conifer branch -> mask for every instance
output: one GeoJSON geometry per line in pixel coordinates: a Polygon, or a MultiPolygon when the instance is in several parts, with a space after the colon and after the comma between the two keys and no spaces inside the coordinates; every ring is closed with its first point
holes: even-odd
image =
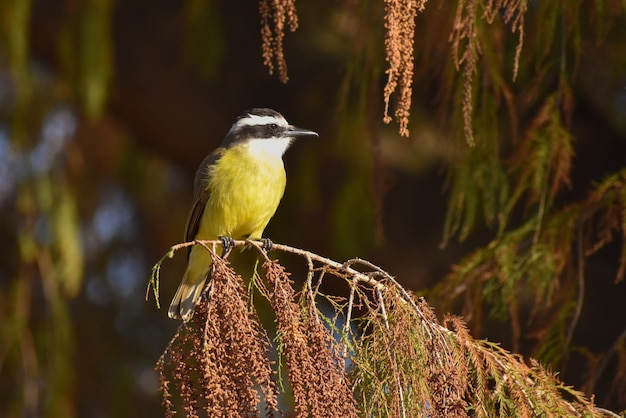
{"type": "MultiPolygon", "coordinates": [[[[448,316],[440,324],[433,310],[423,298],[416,298],[388,273],[365,260],[355,259],[340,263],[305,250],[275,243],[271,249],[304,257],[308,269],[302,290],[297,292],[288,272],[275,260],[270,259],[261,242],[239,240],[233,246],[246,246],[256,250],[263,261],[264,276],[254,276],[254,285],[269,302],[276,317],[278,349],[285,364],[294,399],[296,416],[385,416],[402,417],[427,415],[432,417],[497,416],[607,416],[581,394],[566,386],[534,360],[526,361],[493,343],[473,339],[461,318],[448,316]],[[350,287],[350,295],[346,298],[321,294],[317,291],[322,280],[345,280],[350,287]],[[332,321],[318,305],[322,298],[328,300],[335,311],[332,321]],[[338,316],[344,317],[343,326],[338,326],[338,316]],[[354,318],[354,308],[359,306],[359,316],[354,318]]],[[[172,246],[166,257],[181,249],[199,244],[212,254],[213,264],[211,275],[192,321],[180,327],[157,364],[166,412],[170,416],[174,415],[176,392],[187,415],[191,416],[203,410],[212,416],[221,414],[225,405],[245,416],[260,416],[264,401],[266,417],[283,413],[277,409],[279,391],[274,364],[269,355],[271,345],[246,292],[243,280],[226,260],[215,253],[221,241],[193,241],[172,246]]],[[[156,265],[149,286],[158,290],[158,269],[156,265]]]]}
{"type": "MultiPolygon", "coordinates": [[[[626,194],[626,169],[622,169],[599,182],[586,198],[558,210],[552,208],[545,214],[539,236],[536,227],[537,220],[532,218],[517,228],[505,231],[485,247],[478,250],[459,263],[435,290],[433,297],[440,297],[446,307],[465,296],[465,312],[473,312],[486,306],[494,318],[517,322],[525,307],[531,309],[524,334],[533,336],[536,340],[535,355],[551,366],[561,365],[561,372],[565,369],[578,323],[584,307],[585,297],[585,261],[602,248],[615,241],[622,254],[617,266],[616,281],[620,281],[624,270],[624,255],[626,251],[626,194]],[[526,289],[523,295],[513,290],[520,288],[526,289]],[[571,289],[576,289],[576,294],[572,298],[571,289]]],[[[612,348],[600,354],[586,353],[591,373],[585,387],[587,393],[594,392],[597,381],[594,377],[614,354],[612,348]]],[[[567,176],[555,173],[559,171],[569,171],[569,162],[553,165],[552,177],[535,184],[553,183],[567,184],[567,176]]],[[[626,357],[618,356],[619,366],[614,373],[612,387],[622,387],[624,374],[620,372],[626,364],[626,357]]],[[[549,154],[565,156],[566,161],[572,158],[569,145],[555,145],[549,154]]],[[[526,184],[533,176],[528,170],[524,175],[526,184]]],[[[531,193],[537,197],[542,187],[536,187],[531,193]]],[[[564,144],[571,140],[564,138],[564,144]]]]}

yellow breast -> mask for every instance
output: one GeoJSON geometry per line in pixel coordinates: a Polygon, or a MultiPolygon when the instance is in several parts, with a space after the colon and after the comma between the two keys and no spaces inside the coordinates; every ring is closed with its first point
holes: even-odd
{"type": "Polygon", "coordinates": [[[284,193],[286,178],[282,159],[279,155],[251,150],[247,145],[237,145],[227,150],[218,161],[208,172],[208,186],[210,195],[201,220],[197,238],[202,239],[214,239],[220,236],[227,236],[237,239],[248,237],[255,239],[261,238],[263,231],[275,212],[284,193]]]}

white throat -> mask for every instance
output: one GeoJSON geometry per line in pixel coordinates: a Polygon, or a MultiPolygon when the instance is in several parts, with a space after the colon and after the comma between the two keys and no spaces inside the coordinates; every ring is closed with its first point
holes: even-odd
{"type": "Polygon", "coordinates": [[[246,146],[250,154],[256,155],[260,155],[265,154],[281,158],[290,145],[292,140],[291,138],[270,138],[266,139],[253,139],[247,142],[246,146]]]}

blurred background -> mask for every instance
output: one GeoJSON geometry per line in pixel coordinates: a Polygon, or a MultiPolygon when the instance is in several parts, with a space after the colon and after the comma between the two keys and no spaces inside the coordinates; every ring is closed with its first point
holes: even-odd
{"type": "MultiPolygon", "coordinates": [[[[275,242],[300,247],[339,261],[360,257],[378,264],[410,289],[423,293],[442,280],[463,257],[492,240],[494,230],[480,223],[467,238],[443,241],[451,172],[458,155],[468,150],[458,112],[461,87],[448,42],[457,3],[432,0],[417,18],[414,75],[409,138],[400,137],[397,123],[383,124],[383,91],[386,82],[384,1],[302,1],[297,4],[299,29],[285,35],[285,54],[290,80],[284,84],[262,64],[259,5],[256,1],[176,0],[4,0],[0,1],[0,367],[0,417],[159,416],[163,413],[154,364],[179,325],[144,297],[151,269],[173,244],[181,242],[191,200],[194,171],[205,155],[218,145],[238,114],[252,106],[278,109],[294,125],[319,132],[320,139],[296,142],[285,156],[288,184],[281,206],[265,232],[275,242]]],[[[583,198],[595,183],[626,165],[626,25],[623,2],[607,1],[602,15],[597,2],[577,1],[578,15],[557,7],[557,28],[533,19],[539,12],[538,2],[529,1],[524,48],[542,57],[543,66],[522,56],[517,83],[511,80],[518,35],[498,19],[489,27],[495,30],[505,80],[514,95],[532,92],[523,104],[529,113],[519,115],[516,128],[503,123],[503,153],[525,129],[542,96],[559,85],[559,67],[567,50],[566,71],[572,100],[569,124],[575,147],[571,185],[559,198],[563,204],[583,198]],[[541,70],[548,73],[539,86],[530,84],[541,70]],[[545,33],[557,34],[547,43],[545,33]]],[[[586,299],[574,342],[590,362],[615,344],[626,328],[624,283],[614,283],[622,242],[618,240],[588,260],[586,299]]],[[[167,306],[185,268],[183,253],[165,262],[161,275],[161,305],[167,306]]],[[[509,324],[487,319],[475,337],[486,337],[512,349],[509,324]]],[[[589,370],[582,361],[561,377],[580,388],[589,370]]],[[[607,388],[595,399],[603,406],[623,410],[626,405],[607,388]]],[[[504,103],[495,117],[510,121],[504,103]]],[[[612,366],[626,361],[624,354],[610,360],[612,366]]]]}

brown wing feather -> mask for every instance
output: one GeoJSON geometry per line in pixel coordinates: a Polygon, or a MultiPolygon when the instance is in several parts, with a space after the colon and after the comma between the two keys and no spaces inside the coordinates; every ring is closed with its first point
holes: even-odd
{"type": "Polygon", "coordinates": [[[212,152],[203,160],[196,173],[194,184],[194,201],[187,219],[185,230],[185,241],[190,241],[194,240],[199,228],[200,223],[205,207],[210,195],[210,192],[207,187],[210,173],[210,168],[217,163],[223,153],[224,148],[218,148],[212,152]]]}

